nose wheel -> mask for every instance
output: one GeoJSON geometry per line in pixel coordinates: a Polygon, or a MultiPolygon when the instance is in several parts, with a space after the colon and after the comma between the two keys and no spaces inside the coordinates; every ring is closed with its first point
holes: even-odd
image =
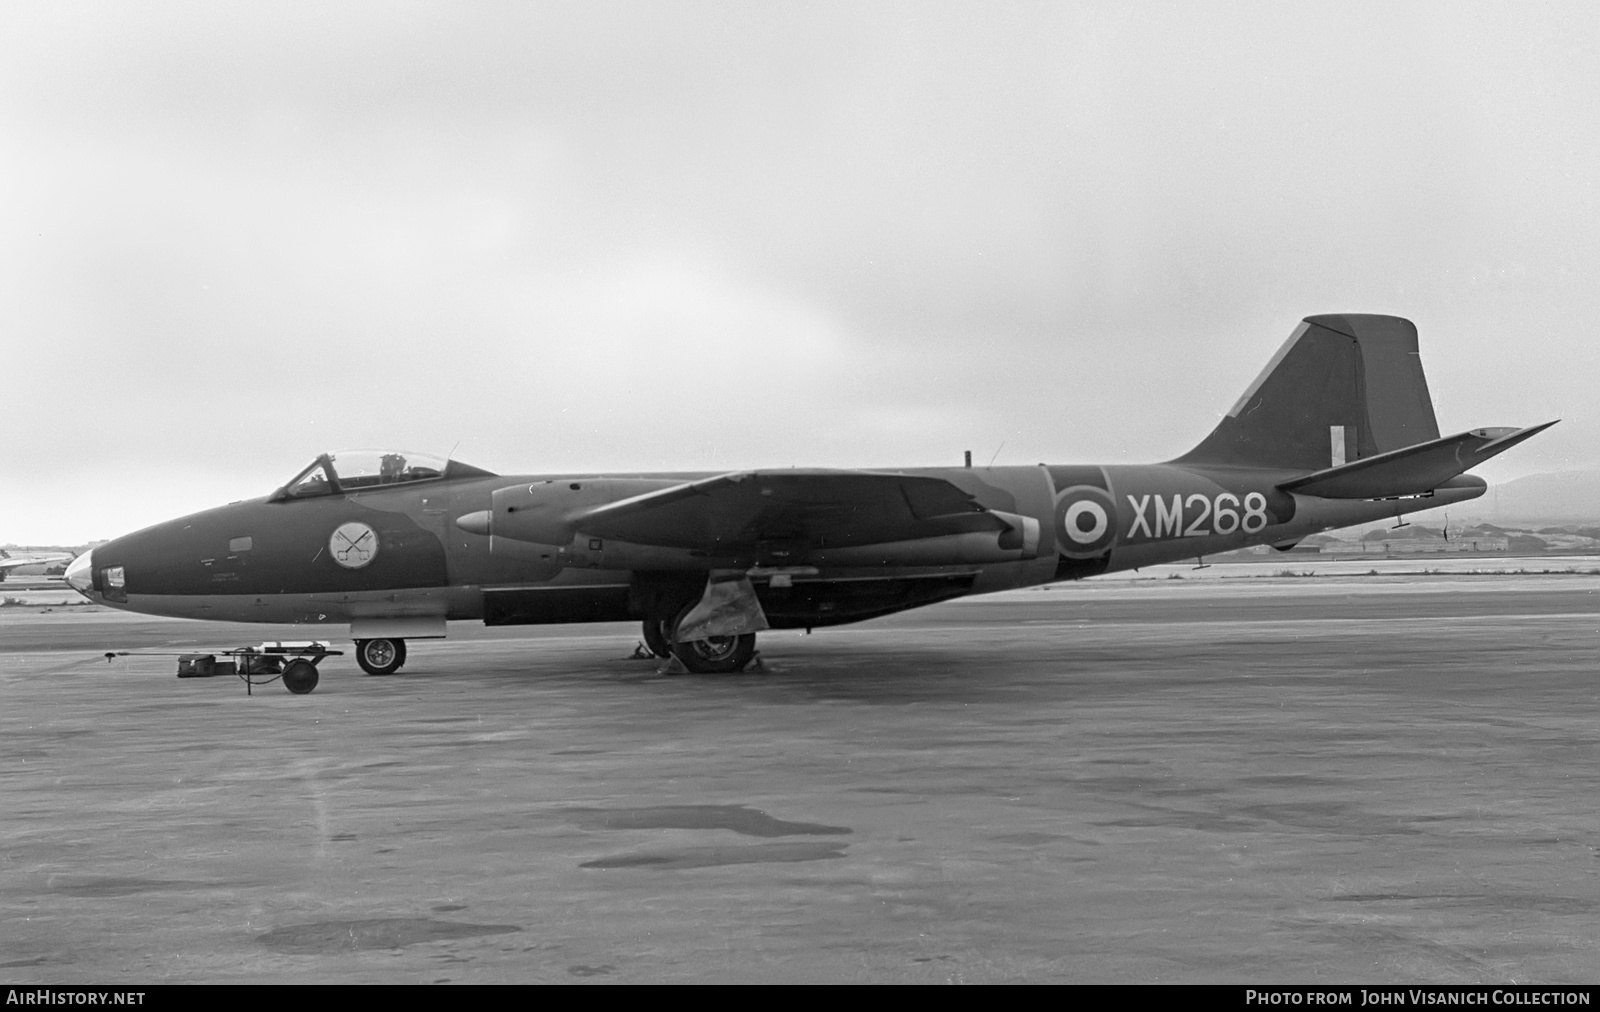
{"type": "Polygon", "coordinates": [[[356,641],[356,658],[360,667],[369,675],[390,675],[403,666],[406,659],[406,647],[403,639],[380,638],[356,641]]]}

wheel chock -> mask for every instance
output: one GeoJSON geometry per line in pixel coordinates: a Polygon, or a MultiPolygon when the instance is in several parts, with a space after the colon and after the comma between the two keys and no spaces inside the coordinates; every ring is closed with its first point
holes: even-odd
{"type": "Polygon", "coordinates": [[[651,660],[656,659],[654,653],[642,642],[638,642],[633,652],[627,659],[632,660],[651,660]]]}
{"type": "Polygon", "coordinates": [[[657,674],[667,676],[690,674],[689,669],[674,655],[665,660],[657,669],[657,674]]]}

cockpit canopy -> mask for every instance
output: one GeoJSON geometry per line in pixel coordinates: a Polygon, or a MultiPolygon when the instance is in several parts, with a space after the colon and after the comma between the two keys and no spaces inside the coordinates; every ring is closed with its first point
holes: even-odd
{"type": "Polygon", "coordinates": [[[296,499],[441,478],[449,465],[448,461],[428,454],[375,450],[345,450],[321,455],[282,487],[280,494],[282,498],[296,499]]]}

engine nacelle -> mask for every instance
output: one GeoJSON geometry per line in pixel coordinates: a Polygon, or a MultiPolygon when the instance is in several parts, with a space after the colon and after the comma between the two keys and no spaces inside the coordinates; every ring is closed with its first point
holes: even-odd
{"type": "Polygon", "coordinates": [[[462,516],[455,521],[457,526],[472,533],[542,545],[565,546],[571,544],[576,533],[572,515],[586,508],[672,487],[682,483],[674,480],[646,479],[551,479],[499,489],[491,493],[491,509],[462,516]]]}
{"type": "Polygon", "coordinates": [[[981,565],[1021,561],[1038,557],[1040,522],[1032,517],[996,511],[991,513],[1010,526],[1001,530],[973,531],[866,545],[812,548],[802,544],[786,543],[782,552],[771,552],[771,546],[752,546],[715,557],[703,550],[635,544],[597,536],[583,530],[583,513],[589,508],[676,486],[677,482],[645,479],[555,479],[497,489],[491,496],[491,509],[458,517],[455,525],[470,532],[491,537],[491,553],[527,554],[530,546],[537,546],[539,561],[555,565],[614,569],[697,570],[781,563],[836,567],[981,565]]]}
{"type": "Polygon", "coordinates": [[[1034,518],[996,512],[1013,527],[1005,531],[972,532],[869,545],[819,549],[807,553],[806,564],[822,567],[985,565],[1020,561],[1038,557],[1039,523],[1034,518]]]}

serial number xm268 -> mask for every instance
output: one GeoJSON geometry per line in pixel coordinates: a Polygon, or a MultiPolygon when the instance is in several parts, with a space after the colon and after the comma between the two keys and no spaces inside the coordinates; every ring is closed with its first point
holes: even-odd
{"type": "Polygon", "coordinates": [[[387,675],[405,663],[407,639],[445,637],[451,620],[499,625],[640,620],[650,650],[701,673],[739,671],[750,661],[759,631],[850,623],[954,598],[1096,575],[1265,544],[1287,549],[1306,535],[1472,499],[1487,485],[1465,471],[1548,427],[1476,429],[1440,438],[1412,323],[1395,317],[1345,314],[1307,317],[1205,440],[1177,460],[1145,466],[1056,465],[869,470],[773,469],[719,474],[499,475],[455,461],[384,452],[325,453],[273,494],[173,520],[105,543],[73,561],[66,580],[94,601],[137,612],[228,621],[348,624],[362,669],[387,675]]]}

